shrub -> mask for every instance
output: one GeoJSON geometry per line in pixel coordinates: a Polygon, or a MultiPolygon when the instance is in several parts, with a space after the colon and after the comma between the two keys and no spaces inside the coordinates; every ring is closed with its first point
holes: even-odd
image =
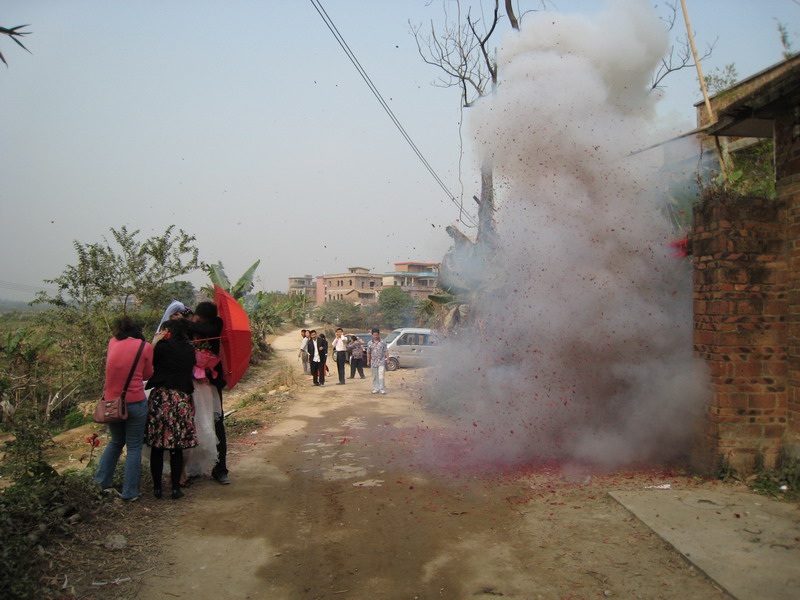
{"type": "Polygon", "coordinates": [[[74,429],[92,421],[92,415],[85,415],[74,406],[65,417],[64,424],[65,429],[74,429]]]}
{"type": "Polygon", "coordinates": [[[77,472],[37,477],[30,477],[7,488],[0,495],[0,539],[4,540],[0,547],[0,597],[24,600],[47,597],[44,570],[47,564],[45,551],[48,544],[71,533],[75,513],[97,504],[101,497],[92,482],[89,468],[77,472]]]}

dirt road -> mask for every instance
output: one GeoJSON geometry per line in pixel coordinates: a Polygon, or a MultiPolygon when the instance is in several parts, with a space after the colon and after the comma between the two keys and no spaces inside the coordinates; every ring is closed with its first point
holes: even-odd
{"type": "MultiPolygon", "coordinates": [[[[168,504],[170,516],[159,568],[147,574],[136,597],[146,600],[174,598],[209,599],[454,599],[504,597],[526,599],[579,599],[598,598],[695,599],[728,598],[605,493],[610,489],[634,489],[669,482],[673,488],[714,485],[666,472],[626,473],[568,482],[557,473],[531,472],[501,475],[467,475],[421,466],[415,452],[418,434],[435,426],[435,418],[421,409],[415,391],[423,370],[402,370],[387,374],[388,396],[371,395],[370,380],[348,380],[346,386],[335,385],[335,375],[324,388],[313,387],[305,378],[275,426],[254,431],[233,447],[232,486],[220,486],[208,480],[192,488],[184,500],[168,504]]],[[[296,335],[279,337],[273,345],[290,364],[296,365],[296,335]]]]}

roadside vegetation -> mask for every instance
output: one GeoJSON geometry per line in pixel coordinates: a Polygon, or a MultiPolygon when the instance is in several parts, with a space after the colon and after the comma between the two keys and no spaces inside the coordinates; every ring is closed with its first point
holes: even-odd
{"type": "MultiPolygon", "coordinates": [[[[88,520],[100,521],[113,512],[112,503],[100,493],[90,478],[96,465],[95,440],[87,437],[87,450],[77,470],[57,471],[50,462],[54,435],[90,422],[95,400],[102,391],[105,355],[112,322],[121,315],[129,315],[140,323],[147,339],[151,338],[164,308],[173,298],[192,306],[200,300],[213,298],[213,285],[226,289],[242,304],[250,317],[253,345],[251,365],[269,358],[270,350],[265,337],[287,327],[300,327],[312,316],[328,325],[367,329],[377,325],[383,329],[431,322],[430,306],[418,304],[398,287],[381,291],[378,304],[369,308],[331,301],[313,313],[310,297],[272,292],[252,293],[254,273],[261,262],[257,261],[237,280],[229,279],[221,263],[209,265],[200,260],[194,236],[170,225],[163,233],[143,240],[139,232],[122,226],[97,242],[74,242],[75,258],[59,276],[45,282],[49,290],[40,292],[27,311],[13,304],[9,312],[0,312],[0,535],[4,541],[0,556],[0,597],[24,599],[50,597],[42,590],[51,589],[54,579],[40,576],[55,562],[52,555],[54,543],[63,548],[68,538],[79,539],[78,527],[88,520]],[[209,285],[198,290],[185,277],[200,270],[208,275],[209,285]]],[[[291,372],[266,365],[271,382],[244,395],[229,424],[233,435],[242,434],[256,427],[258,419],[249,413],[272,415],[295,382],[291,372]]]]}
{"type": "Polygon", "coordinates": [[[417,301],[400,287],[392,286],[384,289],[379,292],[377,304],[361,306],[352,304],[344,300],[335,300],[324,303],[314,311],[313,316],[317,321],[336,327],[341,327],[352,330],[360,329],[366,331],[374,327],[387,331],[402,327],[406,327],[418,325],[427,327],[430,323],[429,315],[425,310],[426,303],[417,301]]]}
{"type": "Polygon", "coordinates": [[[212,297],[213,291],[197,291],[191,283],[182,279],[195,271],[205,271],[213,283],[235,292],[251,317],[254,350],[251,362],[263,361],[270,353],[264,337],[286,324],[301,325],[305,319],[307,299],[272,293],[251,294],[253,273],[258,262],[233,284],[227,281],[221,263],[210,267],[200,260],[194,236],[170,226],[161,234],[146,239],[124,227],[110,230],[110,236],[94,243],[73,242],[76,258],[60,275],[46,282],[49,291],[39,292],[31,310],[0,313],[0,536],[4,540],[0,554],[0,598],[43,598],[41,572],[51,560],[49,547],[73,534],[77,524],[107,502],[91,482],[96,459],[92,447],[88,458],[77,471],[57,472],[49,462],[54,434],[88,423],[97,397],[102,392],[105,356],[113,319],[129,314],[141,324],[146,338],[150,340],[164,307],[174,298],[193,306],[198,300],[212,297]]]}

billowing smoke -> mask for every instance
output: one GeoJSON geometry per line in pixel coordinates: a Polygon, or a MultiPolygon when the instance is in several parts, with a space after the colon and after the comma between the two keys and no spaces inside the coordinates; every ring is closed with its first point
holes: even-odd
{"type": "Polygon", "coordinates": [[[549,13],[527,14],[522,30],[506,39],[499,55],[500,80],[495,92],[474,109],[475,138],[493,168],[497,197],[498,245],[484,271],[484,282],[473,307],[478,323],[469,331],[459,334],[437,374],[431,401],[452,418],[451,440],[457,440],[456,454],[464,461],[511,464],[547,458],[611,468],[639,461],[671,458],[686,448],[697,411],[707,394],[704,366],[692,357],[690,261],[673,257],[669,243],[673,237],[657,175],[662,155],[658,152],[632,153],[655,142],[651,117],[655,98],[649,92],[650,75],[667,49],[667,32],[644,0],[616,0],[592,17],[549,13]]]}

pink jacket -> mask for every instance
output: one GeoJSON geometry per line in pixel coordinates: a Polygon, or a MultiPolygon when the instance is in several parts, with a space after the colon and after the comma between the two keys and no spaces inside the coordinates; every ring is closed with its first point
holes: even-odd
{"type": "MultiPolygon", "coordinates": [[[[108,400],[116,398],[120,396],[137,352],[142,341],[135,338],[127,338],[123,340],[112,338],[109,342],[106,364],[106,372],[104,398],[108,400]]],[[[150,343],[146,342],[139,359],[126,395],[126,402],[136,402],[146,399],[143,381],[149,379],[153,374],[153,348],[150,343]]]]}

